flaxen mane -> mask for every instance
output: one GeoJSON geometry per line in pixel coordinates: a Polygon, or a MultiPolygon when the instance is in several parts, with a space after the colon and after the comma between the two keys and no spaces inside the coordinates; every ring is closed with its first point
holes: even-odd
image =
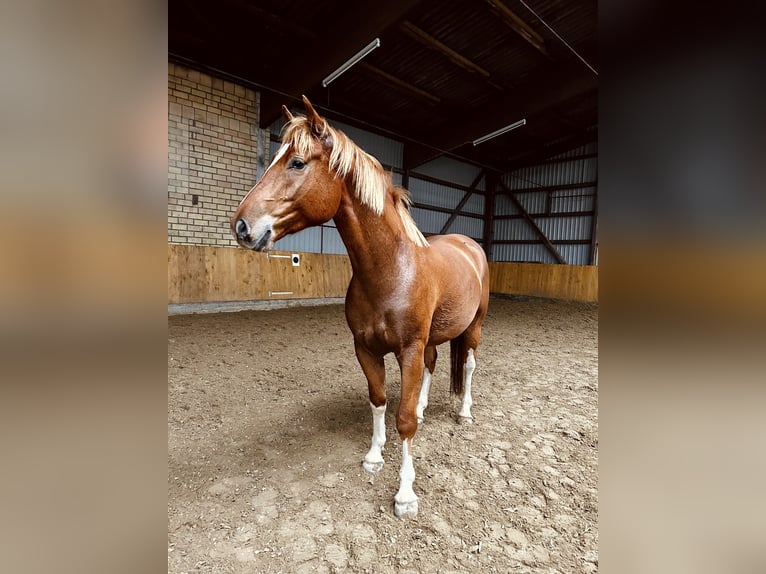
{"type": "MultiPolygon", "coordinates": [[[[390,174],[384,170],[378,160],[361,149],[342,132],[331,127],[325,123],[325,131],[318,137],[331,140],[332,144],[329,161],[329,167],[339,178],[345,178],[350,175],[352,179],[355,193],[361,202],[369,207],[378,215],[382,215],[387,194],[392,193],[397,212],[403,223],[406,235],[418,246],[427,247],[428,242],[417,227],[409,211],[411,201],[407,190],[393,187],[390,174]]],[[[311,152],[313,136],[310,121],[305,117],[297,116],[285,125],[282,144],[291,145],[299,156],[308,157],[311,152]]]]}

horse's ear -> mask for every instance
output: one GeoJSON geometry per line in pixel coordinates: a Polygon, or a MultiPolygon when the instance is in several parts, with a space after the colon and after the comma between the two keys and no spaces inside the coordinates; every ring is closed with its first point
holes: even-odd
{"type": "Polygon", "coordinates": [[[325,119],[319,116],[319,115],[313,107],[307,97],[303,94],[302,98],[311,127],[314,134],[321,137],[325,135],[327,128],[327,124],[325,119]]]}
{"type": "Polygon", "coordinates": [[[290,111],[286,106],[282,105],[282,112],[287,122],[293,121],[294,117],[290,111]]]}

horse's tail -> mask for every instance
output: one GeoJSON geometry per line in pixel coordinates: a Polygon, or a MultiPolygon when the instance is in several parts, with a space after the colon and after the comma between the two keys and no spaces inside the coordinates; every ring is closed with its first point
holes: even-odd
{"type": "Polygon", "coordinates": [[[464,384],[464,376],[465,360],[467,353],[465,336],[462,334],[450,341],[451,377],[451,393],[462,396],[464,384]]]}

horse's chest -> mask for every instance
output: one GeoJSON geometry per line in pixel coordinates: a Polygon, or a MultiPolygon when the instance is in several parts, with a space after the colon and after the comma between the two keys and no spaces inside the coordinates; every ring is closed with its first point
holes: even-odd
{"type": "Polygon", "coordinates": [[[368,349],[384,352],[388,352],[396,348],[401,343],[401,335],[400,331],[395,324],[383,315],[373,314],[364,321],[359,321],[351,327],[355,340],[362,342],[368,349]]]}
{"type": "Polygon", "coordinates": [[[396,352],[418,335],[422,325],[416,316],[410,298],[402,287],[391,289],[381,289],[374,297],[364,296],[351,290],[352,297],[347,298],[347,318],[355,340],[364,344],[368,349],[383,353],[396,352]]]}
{"type": "Polygon", "coordinates": [[[406,309],[394,308],[384,305],[366,306],[349,318],[349,325],[356,341],[362,343],[369,349],[381,353],[396,352],[413,339],[417,337],[412,327],[418,325],[418,321],[414,321],[406,309]]]}

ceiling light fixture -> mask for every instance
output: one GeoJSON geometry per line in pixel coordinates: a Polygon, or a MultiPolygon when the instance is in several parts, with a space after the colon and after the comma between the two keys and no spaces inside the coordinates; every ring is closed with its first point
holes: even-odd
{"type": "Polygon", "coordinates": [[[503,134],[526,124],[526,119],[522,119],[481,137],[473,141],[473,146],[479,145],[487,141],[503,134]]]}
{"type": "Polygon", "coordinates": [[[380,38],[376,38],[333,72],[322,80],[322,84],[325,88],[332,82],[349,69],[361,60],[372,51],[380,46],[380,38]]]}

